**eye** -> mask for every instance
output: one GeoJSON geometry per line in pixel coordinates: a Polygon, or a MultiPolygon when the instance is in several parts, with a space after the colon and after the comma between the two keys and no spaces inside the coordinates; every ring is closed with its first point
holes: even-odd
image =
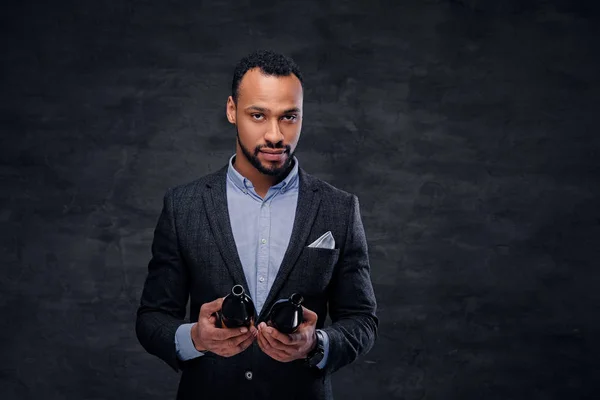
{"type": "Polygon", "coordinates": [[[251,115],[253,118],[253,119],[258,120],[260,119],[254,117],[258,116],[261,117],[262,117],[262,114],[256,113],[255,114],[251,114],[251,115]]]}
{"type": "Polygon", "coordinates": [[[285,116],[283,117],[285,118],[289,118],[286,120],[291,122],[296,120],[297,118],[297,116],[295,115],[287,115],[285,116]]]}

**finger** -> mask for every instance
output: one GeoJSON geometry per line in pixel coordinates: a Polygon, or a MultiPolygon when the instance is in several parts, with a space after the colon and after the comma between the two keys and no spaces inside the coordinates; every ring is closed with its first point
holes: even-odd
{"type": "Polygon", "coordinates": [[[288,362],[292,360],[290,356],[277,351],[278,350],[271,349],[266,354],[270,356],[272,358],[280,362],[288,362]]]}
{"type": "Polygon", "coordinates": [[[230,347],[238,348],[241,344],[249,339],[251,339],[254,337],[251,332],[247,332],[246,334],[228,339],[227,341],[230,347]]]}
{"type": "Polygon", "coordinates": [[[318,320],[318,315],[314,312],[306,307],[302,306],[303,310],[303,318],[305,323],[311,324],[315,324],[318,320]]]}
{"type": "Polygon", "coordinates": [[[266,328],[266,329],[273,339],[279,342],[284,345],[289,346],[294,344],[290,336],[291,335],[285,334],[272,327],[270,327],[266,328]]]}
{"type": "Polygon", "coordinates": [[[251,334],[251,332],[246,326],[238,328],[218,328],[214,327],[214,330],[211,330],[213,336],[211,337],[215,340],[221,341],[225,341],[230,339],[249,334],[251,334]]]}
{"type": "Polygon", "coordinates": [[[253,342],[256,338],[256,336],[252,335],[250,335],[250,336],[239,344],[238,347],[240,351],[240,352],[246,350],[253,342]]]}
{"type": "Polygon", "coordinates": [[[213,342],[216,350],[217,351],[213,351],[218,354],[226,357],[230,357],[239,353],[247,348],[254,338],[250,332],[248,332],[240,337],[236,337],[223,341],[217,341],[213,342]],[[249,339],[249,343],[244,343],[249,339]]]}
{"type": "Polygon", "coordinates": [[[256,339],[258,343],[260,348],[265,352],[267,352],[270,347],[270,346],[260,331],[259,332],[256,337],[256,339]]]}
{"type": "Polygon", "coordinates": [[[269,333],[269,329],[274,329],[269,327],[265,329],[264,328],[260,330],[260,334],[264,337],[269,346],[273,349],[283,353],[286,355],[290,355],[295,353],[297,349],[286,345],[278,341],[269,333]]]}
{"type": "Polygon", "coordinates": [[[306,340],[307,336],[305,331],[304,333],[304,330],[299,330],[289,335],[290,340],[291,344],[298,345],[302,344],[306,340]]]}
{"type": "Polygon", "coordinates": [[[265,337],[259,332],[257,336],[257,341],[259,346],[263,352],[272,358],[278,361],[283,362],[287,361],[289,358],[289,356],[275,349],[270,345],[265,337]]]}
{"type": "Polygon", "coordinates": [[[216,317],[211,317],[207,319],[202,319],[198,321],[202,328],[204,335],[209,339],[213,341],[224,341],[234,337],[244,335],[250,331],[247,327],[231,328],[220,328],[215,325],[216,317]]]}
{"type": "Polygon", "coordinates": [[[223,301],[224,298],[219,298],[209,303],[205,303],[201,306],[199,318],[204,318],[209,319],[213,313],[217,312],[217,311],[221,310],[223,301]]]}
{"type": "Polygon", "coordinates": [[[284,349],[285,347],[293,344],[288,335],[281,332],[276,329],[277,328],[267,326],[266,324],[261,327],[261,331],[267,339],[277,347],[284,349]]]}
{"type": "MultiPolygon", "coordinates": [[[[244,340],[237,340],[237,338],[233,338],[225,341],[218,342],[217,346],[221,349],[222,354],[226,354],[228,356],[232,356],[241,352],[243,349],[241,346],[244,340]]],[[[241,338],[246,340],[246,337],[241,338]]]]}
{"type": "Polygon", "coordinates": [[[255,337],[258,333],[258,329],[253,325],[251,325],[250,328],[250,330],[255,337]]]}

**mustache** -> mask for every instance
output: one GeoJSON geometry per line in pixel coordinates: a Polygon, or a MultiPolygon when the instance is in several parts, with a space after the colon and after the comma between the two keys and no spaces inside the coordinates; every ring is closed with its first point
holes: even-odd
{"type": "Polygon", "coordinates": [[[284,144],[279,145],[267,144],[268,145],[257,146],[255,149],[255,154],[257,155],[261,150],[265,148],[274,149],[283,149],[285,154],[286,153],[290,154],[289,153],[291,149],[292,148],[288,145],[282,145],[284,144]]]}

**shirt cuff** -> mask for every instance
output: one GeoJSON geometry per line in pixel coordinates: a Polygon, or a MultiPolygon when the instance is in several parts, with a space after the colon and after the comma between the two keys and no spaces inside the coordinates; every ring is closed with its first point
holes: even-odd
{"type": "Polygon", "coordinates": [[[186,361],[204,355],[204,353],[197,351],[195,347],[191,338],[191,330],[194,324],[193,323],[189,323],[180,325],[176,331],[175,338],[175,342],[177,357],[182,361],[186,361]]]}
{"type": "Polygon", "coordinates": [[[325,367],[329,353],[329,339],[328,335],[325,331],[318,329],[317,331],[321,332],[323,336],[324,356],[322,360],[317,364],[317,368],[322,369],[325,367]]]}

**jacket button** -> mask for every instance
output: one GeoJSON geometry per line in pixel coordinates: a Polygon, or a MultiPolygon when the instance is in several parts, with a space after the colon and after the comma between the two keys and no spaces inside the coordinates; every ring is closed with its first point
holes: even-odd
{"type": "Polygon", "coordinates": [[[252,371],[246,371],[245,374],[245,378],[248,380],[252,380],[253,375],[252,371]]]}

